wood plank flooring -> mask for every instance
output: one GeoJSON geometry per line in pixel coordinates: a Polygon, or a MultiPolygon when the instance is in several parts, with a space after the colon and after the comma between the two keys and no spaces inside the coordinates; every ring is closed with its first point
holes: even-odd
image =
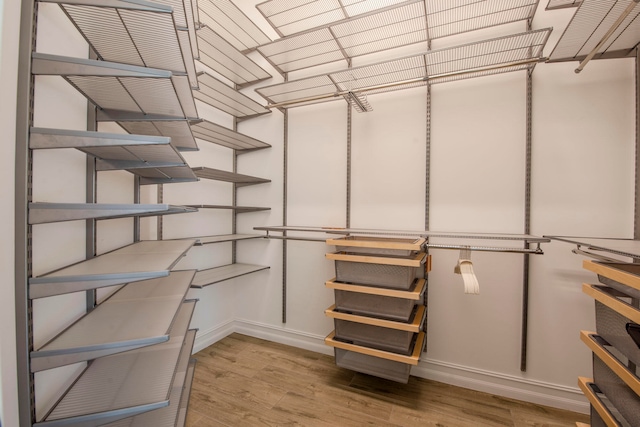
{"type": "Polygon", "coordinates": [[[574,426],[577,421],[588,422],[588,416],[513,400],[414,377],[405,385],[353,372],[336,366],[333,357],[237,334],[233,334],[194,355],[198,359],[187,419],[187,427],[234,426],[404,426],[437,427],[506,426],[519,427],[530,426],[547,427],[574,426]]]}

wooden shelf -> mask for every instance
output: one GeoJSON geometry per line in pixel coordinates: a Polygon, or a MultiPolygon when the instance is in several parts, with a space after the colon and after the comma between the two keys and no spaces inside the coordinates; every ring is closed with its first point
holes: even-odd
{"type": "Polygon", "coordinates": [[[426,311],[426,306],[418,306],[417,310],[411,323],[406,323],[373,317],[356,315],[335,311],[335,304],[325,310],[325,315],[331,318],[353,322],[361,323],[369,325],[416,333],[421,331],[426,311]]]}

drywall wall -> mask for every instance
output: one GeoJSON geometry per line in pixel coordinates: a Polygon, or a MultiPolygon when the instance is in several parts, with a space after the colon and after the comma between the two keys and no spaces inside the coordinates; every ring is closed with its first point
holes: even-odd
{"type": "Polygon", "coordinates": [[[0,212],[0,234],[4,237],[0,241],[0,284],[0,322],[3,326],[0,330],[0,424],[7,426],[18,425],[15,340],[15,335],[14,280],[14,178],[15,149],[11,142],[15,140],[15,117],[18,47],[14,41],[18,39],[19,31],[20,2],[0,1],[0,94],[0,140],[4,141],[0,146],[0,177],[2,184],[0,188],[0,198],[3,202],[4,209],[0,212]]]}

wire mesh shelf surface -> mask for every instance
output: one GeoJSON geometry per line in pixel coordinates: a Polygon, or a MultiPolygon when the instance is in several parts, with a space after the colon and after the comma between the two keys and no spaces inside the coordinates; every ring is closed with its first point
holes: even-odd
{"type": "Polygon", "coordinates": [[[170,137],[172,144],[178,149],[184,151],[194,151],[199,150],[196,143],[188,120],[155,120],[151,119],[145,120],[134,120],[125,118],[121,118],[115,121],[124,129],[131,134],[138,134],[158,136],[170,137]]]}
{"type": "Polygon", "coordinates": [[[238,50],[242,52],[254,49],[258,46],[267,43],[272,40],[230,0],[198,0],[198,5],[200,22],[214,31],[234,46],[238,50]]]}
{"type": "Polygon", "coordinates": [[[613,57],[625,57],[633,54],[634,49],[640,41],[640,4],[632,0],[618,0],[606,2],[594,0],[583,0],[559,41],[550,55],[550,61],[577,60],[582,60],[595,49],[595,59],[613,57]],[[635,3],[635,5],[626,16],[622,14],[635,3]],[[625,16],[619,23],[615,21],[625,16]]]}
{"type": "Polygon", "coordinates": [[[271,147],[270,145],[256,139],[216,124],[206,120],[192,125],[193,132],[196,137],[205,141],[227,147],[242,152],[246,152],[271,147]]]}
{"type": "Polygon", "coordinates": [[[199,61],[230,80],[238,86],[244,86],[270,78],[272,76],[245,55],[239,51],[222,37],[209,28],[205,27],[198,30],[199,61]]]}
{"type": "Polygon", "coordinates": [[[237,118],[247,118],[269,113],[270,111],[252,99],[240,92],[234,89],[207,73],[202,73],[198,75],[199,85],[199,90],[194,91],[194,96],[196,99],[223,111],[237,118]]]}
{"type": "Polygon", "coordinates": [[[261,88],[256,91],[270,102],[270,106],[302,105],[308,103],[334,100],[348,92],[372,94],[435,83],[440,83],[510,71],[530,69],[538,62],[551,30],[542,29],[439,50],[429,51],[422,54],[385,62],[307,78],[261,88]]]}
{"type": "Polygon", "coordinates": [[[549,0],[547,5],[546,10],[553,10],[567,8],[576,7],[583,1],[581,0],[549,0]]]}
{"type": "Polygon", "coordinates": [[[426,2],[422,0],[413,0],[371,12],[285,37],[258,47],[259,51],[277,68],[283,73],[328,63],[343,61],[363,55],[497,25],[532,18],[537,6],[538,0],[521,0],[515,1],[497,0],[456,2],[454,6],[444,1],[426,2]]]}

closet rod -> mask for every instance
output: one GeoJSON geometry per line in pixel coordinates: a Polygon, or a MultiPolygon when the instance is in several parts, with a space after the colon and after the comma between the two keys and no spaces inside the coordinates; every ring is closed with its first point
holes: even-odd
{"type": "Polygon", "coordinates": [[[325,100],[346,96],[350,93],[355,93],[355,94],[391,88],[410,84],[431,82],[435,80],[470,74],[503,69],[517,66],[534,64],[540,62],[545,62],[548,58],[533,58],[529,59],[502,64],[494,66],[481,67],[438,74],[406,80],[398,82],[376,85],[358,89],[340,91],[330,94],[307,97],[278,103],[270,103],[265,108],[281,108],[302,103],[325,100]]]}
{"type": "Polygon", "coordinates": [[[544,253],[540,247],[539,242],[535,249],[521,248],[498,247],[482,246],[457,245],[453,244],[451,245],[441,244],[426,244],[425,247],[432,249],[444,249],[457,250],[468,249],[472,251],[497,252],[502,253],[529,254],[542,254],[544,253]]]}
{"type": "Polygon", "coordinates": [[[598,254],[580,249],[580,245],[579,244],[577,248],[572,250],[572,253],[579,255],[583,255],[592,258],[607,262],[616,262],[616,263],[620,262],[620,260],[613,258],[608,257],[598,254]]]}
{"type": "Polygon", "coordinates": [[[575,70],[575,73],[579,73],[583,70],[586,65],[597,53],[634,9],[640,1],[640,0],[632,0],[626,8],[605,34],[603,36],[600,41],[589,53],[582,61],[579,65],[575,70]]]}

